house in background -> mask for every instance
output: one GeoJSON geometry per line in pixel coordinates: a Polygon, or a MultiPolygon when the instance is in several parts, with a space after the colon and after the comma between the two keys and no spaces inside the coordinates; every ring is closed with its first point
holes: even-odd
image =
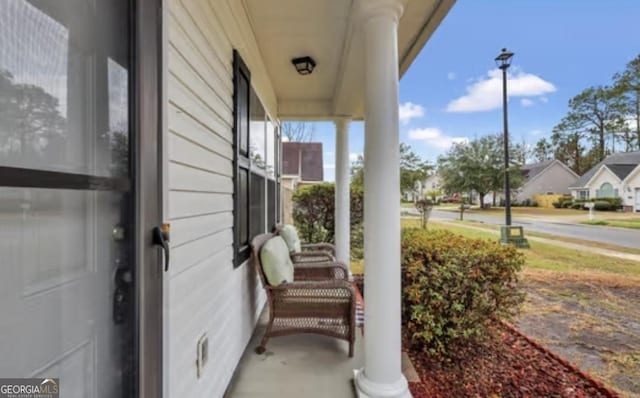
{"type": "MultiPolygon", "coordinates": [[[[415,191],[417,195],[416,199],[421,198],[425,198],[428,192],[442,189],[441,188],[441,182],[439,177],[437,173],[433,173],[426,178],[426,179],[422,181],[418,181],[416,184],[416,191],[415,191]]],[[[436,200],[437,199],[443,197],[442,192],[436,200]]]]}
{"type": "Polygon", "coordinates": [[[292,200],[294,192],[301,186],[320,183],[324,180],[323,148],[322,143],[294,142],[282,142],[282,171],[280,179],[281,188],[279,193],[281,200],[282,222],[286,224],[293,224],[293,205],[292,200]]]}
{"type": "Polygon", "coordinates": [[[0,337],[0,376],[61,378],[60,396],[95,398],[191,398],[224,396],[262,314],[266,296],[249,256],[251,238],[268,231],[279,220],[280,120],[334,121],[336,129],[336,197],[335,231],[338,259],[349,262],[349,120],[365,120],[365,252],[366,274],[364,343],[351,363],[339,345],[322,357],[332,361],[317,364],[317,372],[300,372],[275,355],[264,359],[273,365],[252,388],[236,390],[238,397],[336,396],[322,393],[336,385],[353,394],[353,380],[359,397],[405,398],[411,396],[401,366],[401,302],[399,170],[399,81],[453,6],[455,0],[119,0],[81,1],[1,0],[0,11],[0,88],[4,100],[0,124],[0,259],[0,337]]]}
{"type": "Polygon", "coordinates": [[[631,211],[640,212],[640,151],[635,152],[617,153],[608,156],[571,184],[570,188],[572,196],[577,199],[588,199],[610,197],[617,197],[621,198],[624,211],[631,211]]]}
{"type": "Polygon", "coordinates": [[[542,162],[527,164],[522,167],[522,171],[524,178],[524,183],[516,193],[515,200],[519,202],[527,200],[533,200],[533,195],[552,194],[570,194],[569,186],[579,176],[572,170],[558,159],[551,159],[542,162]]]}
{"type": "Polygon", "coordinates": [[[323,148],[322,143],[304,142],[282,142],[282,167],[281,182],[282,186],[295,191],[299,184],[305,184],[322,182],[324,178],[323,159],[323,148]]]}
{"type": "MultiPolygon", "coordinates": [[[[512,200],[519,203],[527,201],[533,201],[534,195],[557,194],[570,194],[569,187],[579,176],[563,163],[556,159],[550,159],[545,161],[536,163],[526,164],[521,168],[524,180],[523,185],[512,194],[512,200]]],[[[493,199],[493,192],[485,196],[485,203],[492,203],[493,199]]],[[[496,193],[496,201],[502,201],[504,198],[503,192],[496,193]]]]}

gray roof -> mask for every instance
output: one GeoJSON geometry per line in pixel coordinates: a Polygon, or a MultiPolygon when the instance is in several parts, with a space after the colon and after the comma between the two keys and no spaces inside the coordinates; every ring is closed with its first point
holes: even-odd
{"type": "Polygon", "coordinates": [[[605,166],[610,169],[620,180],[624,180],[637,166],[637,164],[613,164],[609,165],[605,166]]]}
{"type": "Polygon", "coordinates": [[[573,187],[580,188],[585,186],[589,181],[603,165],[605,165],[622,180],[636,167],[640,164],[640,151],[634,151],[636,152],[617,153],[607,156],[604,160],[600,162],[583,175],[575,182],[570,186],[573,187]]]}
{"type": "Polygon", "coordinates": [[[532,179],[556,161],[554,159],[550,159],[545,161],[536,163],[528,164],[523,165],[521,168],[525,178],[528,181],[532,179]]]}

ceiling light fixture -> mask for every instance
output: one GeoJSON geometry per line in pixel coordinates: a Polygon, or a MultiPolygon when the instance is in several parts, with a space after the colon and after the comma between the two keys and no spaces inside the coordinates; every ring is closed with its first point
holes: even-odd
{"type": "Polygon", "coordinates": [[[292,63],[295,67],[297,72],[301,75],[308,75],[312,73],[316,65],[316,63],[312,58],[308,56],[301,57],[292,59],[292,63]]]}

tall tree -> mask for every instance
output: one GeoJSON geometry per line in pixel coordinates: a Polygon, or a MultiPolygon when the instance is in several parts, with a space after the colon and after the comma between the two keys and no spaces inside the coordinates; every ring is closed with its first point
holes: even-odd
{"type": "Polygon", "coordinates": [[[315,130],[313,125],[309,123],[303,122],[283,122],[281,126],[281,132],[286,141],[293,142],[309,142],[313,140],[315,130]]]}
{"type": "Polygon", "coordinates": [[[591,167],[584,159],[584,155],[585,148],[583,144],[585,134],[577,130],[569,129],[567,125],[559,125],[553,129],[551,137],[551,144],[553,148],[553,157],[564,163],[576,173],[580,175],[591,167]]]}
{"type": "Polygon", "coordinates": [[[58,162],[63,160],[65,156],[64,145],[66,130],[66,120],[60,113],[58,99],[36,85],[15,83],[13,77],[8,71],[0,70],[0,152],[6,159],[19,162],[26,158],[37,159],[43,162],[58,162]]]}
{"type": "Polygon", "coordinates": [[[554,156],[552,143],[543,137],[544,138],[539,139],[532,150],[534,159],[538,162],[542,162],[546,160],[552,159],[554,156]]]}
{"type": "Polygon", "coordinates": [[[627,130],[625,136],[625,143],[629,151],[631,146],[632,148],[635,140],[635,147],[640,149],[640,55],[627,64],[624,72],[614,74],[614,86],[621,97],[624,107],[624,111],[628,119],[633,121],[633,127],[627,126],[627,130]]]}
{"type": "MultiPolygon", "coordinates": [[[[501,135],[492,135],[473,140],[467,143],[454,144],[447,154],[438,159],[438,173],[441,179],[443,188],[448,194],[473,191],[479,195],[480,207],[484,206],[484,198],[489,192],[503,190],[504,184],[504,155],[501,135]]],[[[519,164],[512,164],[508,171],[510,173],[512,189],[517,189],[522,183],[522,175],[519,164]]],[[[513,145],[509,151],[513,159],[518,159],[513,145]]]]}
{"type": "Polygon", "coordinates": [[[589,87],[569,101],[569,112],[553,130],[570,135],[579,134],[589,138],[596,147],[597,161],[602,160],[607,155],[606,146],[607,140],[624,129],[624,120],[625,108],[620,96],[616,90],[606,86],[589,87]]]}
{"type": "Polygon", "coordinates": [[[413,191],[417,181],[423,181],[434,167],[429,162],[424,160],[417,154],[416,154],[408,144],[401,143],[399,148],[400,152],[400,168],[401,192],[413,191]]]}
{"type": "Polygon", "coordinates": [[[351,167],[351,186],[356,187],[362,189],[364,186],[364,157],[360,154],[355,161],[352,162],[351,167]]]}
{"type": "MultiPolygon", "coordinates": [[[[401,181],[400,188],[401,192],[413,191],[417,181],[421,181],[425,179],[433,168],[429,162],[423,159],[413,151],[409,145],[401,143],[399,148],[400,154],[400,177],[401,181]]],[[[356,161],[352,162],[351,169],[351,182],[352,186],[364,186],[364,158],[361,154],[356,161]]]]}

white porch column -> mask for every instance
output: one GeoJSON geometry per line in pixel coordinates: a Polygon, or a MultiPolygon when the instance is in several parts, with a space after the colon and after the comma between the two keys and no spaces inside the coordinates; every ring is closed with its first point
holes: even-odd
{"type": "Polygon", "coordinates": [[[336,255],[338,260],[348,265],[350,264],[350,175],[349,152],[349,141],[348,132],[349,120],[345,118],[335,120],[336,130],[336,143],[335,186],[335,235],[336,255]]]}
{"type": "Polygon", "coordinates": [[[400,234],[400,203],[398,89],[398,60],[397,37],[398,21],[403,11],[404,0],[366,0],[361,2],[364,32],[365,98],[365,119],[364,224],[365,288],[365,367],[357,373],[355,381],[359,397],[384,398],[411,397],[407,381],[401,371],[401,313],[400,234]]]}

